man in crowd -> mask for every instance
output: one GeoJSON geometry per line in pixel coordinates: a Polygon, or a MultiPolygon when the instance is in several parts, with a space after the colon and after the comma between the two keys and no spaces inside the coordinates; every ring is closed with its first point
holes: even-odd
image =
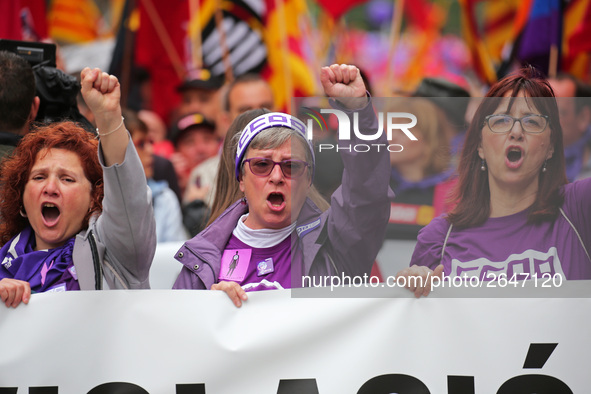
{"type": "Polygon", "coordinates": [[[177,175],[179,186],[183,192],[186,189],[190,173],[197,166],[209,158],[217,155],[220,145],[221,140],[215,131],[216,127],[214,123],[209,120],[201,113],[193,113],[181,117],[174,125],[171,134],[171,139],[175,147],[175,152],[170,159],[174,166],[177,175]]]}
{"type": "Polygon", "coordinates": [[[273,94],[270,84],[258,74],[244,74],[233,81],[228,87],[223,102],[223,114],[226,118],[227,123],[226,128],[230,125],[237,116],[249,110],[261,108],[266,108],[271,110],[275,107],[273,94]]]}
{"type": "Polygon", "coordinates": [[[40,101],[36,94],[35,78],[30,64],[23,58],[13,53],[6,51],[0,51],[0,158],[10,154],[21,138],[25,134],[29,131],[30,124],[35,118],[39,109],[40,101]]]}
{"type": "Polygon", "coordinates": [[[563,140],[565,148],[565,155],[567,176],[570,182],[575,180],[591,176],[591,87],[569,74],[565,73],[561,73],[555,78],[551,78],[549,81],[557,99],[557,103],[559,108],[560,120],[563,131],[563,140]]]}
{"type": "Polygon", "coordinates": [[[223,77],[215,76],[207,69],[202,69],[189,71],[186,79],[177,89],[181,96],[181,102],[176,111],[176,117],[177,119],[186,115],[196,113],[201,113],[210,123],[218,123],[218,118],[221,112],[221,103],[222,87],[224,83],[223,77]]]}

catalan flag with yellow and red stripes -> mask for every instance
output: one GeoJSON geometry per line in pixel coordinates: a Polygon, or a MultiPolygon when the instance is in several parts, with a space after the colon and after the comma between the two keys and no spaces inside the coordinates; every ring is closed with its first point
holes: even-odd
{"type": "Polygon", "coordinates": [[[50,4],[48,11],[48,24],[49,34],[54,40],[64,43],[83,43],[95,40],[100,37],[101,21],[102,16],[100,11],[93,0],[53,0],[50,4]]]}
{"type": "Polygon", "coordinates": [[[493,84],[497,79],[494,63],[482,37],[478,24],[475,11],[476,3],[480,0],[459,0],[462,11],[462,17],[463,35],[467,45],[470,50],[474,70],[481,80],[489,84],[493,84]]]}
{"type": "Polygon", "coordinates": [[[590,74],[591,64],[591,41],[589,37],[591,37],[591,0],[572,0],[566,7],[564,12],[563,37],[563,47],[562,69],[583,80],[587,81],[591,78],[590,74]]]}
{"type": "Polygon", "coordinates": [[[312,71],[307,62],[303,53],[302,32],[299,19],[308,12],[305,0],[266,0],[267,11],[264,19],[265,29],[264,37],[267,50],[267,66],[264,72],[274,92],[276,100],[276,105],[284,110],[289,110],[289,102],[292,97],[315,95],[316,90],[316,80],[315,76],[320,70],[312,71]]]}

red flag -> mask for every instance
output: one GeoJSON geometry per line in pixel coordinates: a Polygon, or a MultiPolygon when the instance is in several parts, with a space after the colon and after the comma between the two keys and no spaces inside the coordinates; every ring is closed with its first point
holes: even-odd
{"type": "Polygon", "coordinates": [[[8,1],[0,1],[0,38],[16,40],[21,40],[22,38],[20,17],[21,5],[19,0],[12,0],[8,1]]]}
{"type": "Polygon", "coordinates": [[[22,6],[21,11],[21,19],[23,31],[23,40],[39,41],[48,37],[47,17],[46,8],[46,0],[19,0],[22,6]]]}
{"type": "Polygon", "coordinates": [[[445,19],[445,15],[440,5],[435,3],[424,0],[405,0],[404,7],[404,13],[407,18],[409,23],[421,30],[425,30],[434,29],[439,30],[442,26],[445,19]]]}
{"type": "Polygon", "coordinates": [[[139,14],[139,26],[135,39],[135,63],[147,69],[150,74],[153,93],[152,98],[152,110],[159,114],[162,118],[168,120],[170,116],[170,112],[178,105],[180,98],[175,88],[180,84],[186,71],[183,58],[183,47],[187,37],[186,28],[188,21],[189,6],[187,0],[169,0],[165,2],[152,0],[138,0],[139,14]]]}
{"type": "Polygon", "coordinates": [[[48,37],[47,30],[45,0],[11,0],[9,1],[0,1],[0,38],[16,40],[39,41],[48,37]]]}

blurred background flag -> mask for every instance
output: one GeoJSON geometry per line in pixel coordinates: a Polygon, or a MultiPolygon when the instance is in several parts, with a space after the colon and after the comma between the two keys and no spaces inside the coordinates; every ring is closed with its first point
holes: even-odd
{"type": "Polygon", "coordinates": [[[316,80],[317,70],[312,70],[303,52],[303,39],[301,25],[302,19],[308,12],[305,0],[266,0],[267,11],[265,15],[265,42],[268,54],[267,63],[263,73],[269,81],[274,92],[277,107],[291,112],[289,106],[292,97],[297,97],[314,95],[316,91],[316,80]]]}
{"type": "Polygon", "coordinates": [[[590,63],[591,39],[591,0],[573,0],[568,3],[564,12],[564,32],[562,52],[562,69],[576,76],[582,80],[589,80],[590,63]]]}
{"type": "Polygon", "coordinates": [[[484,4],[483,16],[484,14],[483,29],[483,34],[491,60],[496,64],[500,64],[507,56],[511,46],[515,40],[518,33],[523,26],[523,22],[516,20],[519,2],[513,1],[485,1],[484,4]]]}
{"type": "Polygon", "coordinates": [[[524,63],[528,63],[533,65],[547,75],[554,76],[558,70],[561,50],[562,38],[562,9],[561,0],[533,0],[529,14],[528,21],[520,35],[517,54],[517,59],[524,63]]]}
{"type": "Polygon", "coordinates": [[[176,89],[189,70],[202,68],[209,68],[214,76],[226,75],[226,82],[236,76],[251,72],[261,73],[270,83],[274,91],[278,107],[286,110],[292,95],[310,95],[315,91],[315,79],[303,56],[300,18],[307,13],[306,0],[170,0],[163,2],[152,0],[136,0],[138,4],[139,25],[135,37],[135,65],[145,68],[149,73],[154,91],[161,92],[152,98],[152,108],[165,119],[169,118],[179,99],[176,89]]]}
{"type": "Polygon", "coordinates": [[[348,11],[352,8],[363,3],[367,2],[367,0],[341,0],[337,1],[333,0],[317,0],[318,4],[326,11],[326,13],[336,20],[340,18],[348,11]]]}
{"type": "Polygon", "coordinates": [[[0,38],[15,40],[21,40],[38,41],[47,38],[47,25],[46,4],[45,0],[6,0],[0,2],[0,38]]]}
{"type": "Polygon", "coordinates": [[[20,18],[20,10],[21,8],[20,1],[16,0],[10,1],[0,1],[0,8],[1,21],[0,26],[0,37],[15,40],[20,40],[22,37],[20,18]]]}
{"type": "Polygon", "coordinates": [[[496,81],[497,77],[494,63],[480,31],[476,11],[476,4],[480,0],[459,0],[462,12],[463,37],[470,51],[473,67],[476,74],[481,80],[490,85],[496,81]]]}
{"type": "Polygon", "coordinates": [[[215,75],[225,75],[227,82],[247,72],[259,73],[271,83],[278,108],[289,112],[291,97],[319,94],[318,68],[332,62],[357,64],[382,96],[412,91],[423,77],[443,77],[479,93],[499,78],[524,63],[533,64],[548,75],[566,71],[587,82],[591,80],[591,0],[154,0],[2,0],[0,4],[0,38],[37,41],[49,38],[59,44],[66,72],[77,73],[84,64],[107,69],[116,74],[130,91],[123,94],[141,97],[146,108],[153,109],[167,121],[180,99],[176,88],[190,71],[206,67],[215,75]],[[138,85],[151,86],[152,96],[138,95],[138,85]]]}
{"type": "Polygon", "coordinates": [[[93,0],[52,0],[49,7],[48,16],[49,33],[54,40],[64,43],[83,43],[92,41],[98,39],[101,35],[102,14],[93,0]]]}

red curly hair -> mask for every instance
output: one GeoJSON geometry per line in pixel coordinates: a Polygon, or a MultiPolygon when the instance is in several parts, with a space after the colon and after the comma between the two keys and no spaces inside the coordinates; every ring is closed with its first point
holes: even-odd
{"type": "Polygon", "coordinates": [[[104,193],[102,168],[99,162],[97,153],[98,141],[94,136],[73,122],[65,121],[42,126],[24,136],[12,154],[3,160],[0,166],[0,215],[0,244],[3,245],[25,228],[28,224],[28,220],[20,215],[23,203],[23,195],[25,187],[29,179],[30,172],[41,150],[55,148],[68,150],[78,155],[85,175],[92,187],[91,194],[91,208],[84,218],[81,230],[87,227],[89,219],[92,215],[102,211],[102,202],[104,193]]]}

